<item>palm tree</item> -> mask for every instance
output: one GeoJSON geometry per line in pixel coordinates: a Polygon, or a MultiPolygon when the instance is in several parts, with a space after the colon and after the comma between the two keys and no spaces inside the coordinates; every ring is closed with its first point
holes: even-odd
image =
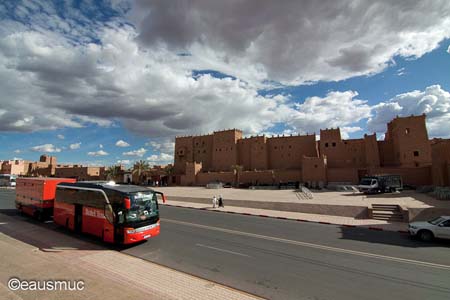
{"type": "Polygon", "coordinates": [[[172,184],[172,176],[174,175],[175,169],[174,171],[174,166],[172,164],[168,164],[168,165],[164,167],[164,171],[167,177],[167,184],[168,186],[171,182],[172,184]]]}
{"type": "Polygon", "coordinates": [[[137,175],[138,177],[138,183],[142,183],[142,177],[143,173],[147,172],[150,168],[149,163],[143,160],[138,160],[140,161],[135,162],[133,166],[133,170],[132,173],[137,175]]]}
{"type": "Polygon", "coordinates": [[[113,165],[109,167],[108,168],[105,172],[107,180],[114,180],[118,177],[120,170],[120,166],[116,165],[113,165]]]}
{"type": "Polygon", "coordinates": [[[235,175],[235,187],[239,187],[240,178],[240,174],[243,170],[243,166],[241,165],[232,165],[231,168],[233,171],[235,175]]]}

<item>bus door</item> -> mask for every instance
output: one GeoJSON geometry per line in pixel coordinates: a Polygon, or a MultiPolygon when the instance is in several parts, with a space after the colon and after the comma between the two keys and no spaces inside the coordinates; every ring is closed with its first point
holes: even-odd
{"type": "Polygon", "coordinates": [[[106,242],[114,242],[114,215],[113,210],[110,204],[105,204],[104,213],[105,216],[103,228],[103,240],[106,242]]]}
{"type": "Polygon", "coordinates": [[[75,206],[74,227],[75,232],[81,233],[82,231],[82,226],[83,208],[81,204],[74,204],[75,206]]]}

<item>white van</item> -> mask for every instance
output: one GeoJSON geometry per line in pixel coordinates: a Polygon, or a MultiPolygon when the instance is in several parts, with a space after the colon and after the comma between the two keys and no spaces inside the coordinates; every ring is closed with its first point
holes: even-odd
{"type": "Polygon", "coordinates": [[[0,174],[0,186],[7,187],[15,187],[16,185],[16,180],[17,176],[16,175],[6,174],[0,174]]]}

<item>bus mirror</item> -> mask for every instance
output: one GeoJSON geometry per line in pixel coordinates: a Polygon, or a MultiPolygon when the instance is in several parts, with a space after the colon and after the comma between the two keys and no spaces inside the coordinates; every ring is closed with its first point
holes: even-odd
{"type": "Polygon", "coordinates": [[[124,198],[124,208],[128,210],[131,208],[131,202],[129,198],[124,198]]]}

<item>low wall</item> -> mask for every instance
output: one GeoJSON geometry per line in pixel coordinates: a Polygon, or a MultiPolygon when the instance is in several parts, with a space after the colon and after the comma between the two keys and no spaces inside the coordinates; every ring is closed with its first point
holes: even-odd
{"type": "Polygon", "coordinates": [[[225,183],[233,183],[235,180],[235,176],[233,172],[209,172],[207,173],[198,173],[197,176],[196,181],[196,185],[199,185],[204,186],[212,182],[217,182],[217,181],[225,183]]]}
{"type": "Polygon", "coordinates": [[[327,176],[328,182],[349,182],[353,184],[357,184],[359,182],[358,173],[357,169],[351,168],[328,168],[327,171],[327,176]]]}
{"type": "MultiPolygon", "coordinates": [[[[364,219],[368,218],[368,208],[364,206],[334,205],[329,205],[305,203],[275,202],[256,201],[244,200],[234,200],[224,199],[225,206],[233,206],[251,208],[274,210],[294,212],[340,216],[364,219]]],[[[169,200],[178,201],[200,203],[205,204],[205,206],[212,206],[212,199],[202,198],[181,197],[173,196],[169,200]]]]}
{"type": "Polygon", "coordinates": [[[404,184],[413,185],[411,186],[431,185],[432,181],[431,171],[431,167],[427,167],[407,168],[386,168],[388,167],[370,169],[370,174],[392,174],[401,175],[404,184]]]}
{"type": "Polygon", "coordinates": [[[427,221],[440,216],[447,215],[445,216],[450,216],[450,208],[408,208],[409,216],[409,222],[418,221],[427,221]]]}

